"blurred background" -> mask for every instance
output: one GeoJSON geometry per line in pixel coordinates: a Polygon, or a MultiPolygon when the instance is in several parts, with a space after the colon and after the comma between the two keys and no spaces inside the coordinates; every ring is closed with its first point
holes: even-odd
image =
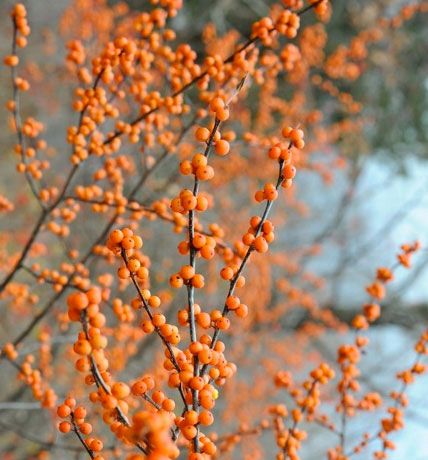
{"type": "MultiPolygon", "coordinates": [[[[362,108],[357,117],[363,127],[312,153],[311,161],[318,166],[321,174],[307,169],[298,174],[296,181],[298,206],[289,211],[286,206],[278,213],[286,222],[285,230],[277,235],[276,246],[290,256],[291,265],[298,259],[298,274],[309,274],[318,306],[331,310],[338,319],[348,324],[368,297],[363,287],[372,280],[377,266],[392,266],[400,244],[419,239],[424,248],[428,242],[428,18],[426,14],[417,16],[401,26],[387,31],[384,38],[370,46],[361,76],[354,81],[339,80],[335,82],[341,91],[349,91],[362,108]],[[346,167],[332,169],[332,158],[346,158],[346,167]]],[[[53,161],[59,169],[68,167],[65,156],[60,155],[65,144],[66,127],[76,118],[70,107],[73,85],[60,83],[68,78],[64,65],[65,40],[75,37],[64,27],[58,32],[61,18],[69,4],[67,0],[29,0],[24,2],[28,8],[32,32],[30,46],[23,51],[33,76],[41,75],[33,84],[36,91],[23,97],[23,111],[43,121],[47,127],[46,137],[56,154],[53,161]]],[[[395,373],[414,361],[412,347],[428,319],[428,251],[422,250],[415,258],[412,270],[399,270],[384,302],[382,318],[369,330],[371,352],[364,358],[362,390],[377,391],[388,399],[387,391],[395,386],[395,373]]],[[[8,364],[2,362],[0,400],[0,458],[25,459],[54,442],[75,446],[74,440],[55,439],[55,430],[45,430],[55,422],[33,402],[28,391],[11,385],[8,364]],[[14,408],[9,401],[12,393],[22,402],[14,408]]],[[[268,14],[271,2],[263,0],[186,0],[184,8],[172,22],[180,41],[190,43],[200,54],[204,53],[203,30],[207,23],[215,24],[219,37],[233,28],[245,39],[254,19],[268,14]]],[[[339,328],[300,343],[293,334],[311,321],[305,308],[289,308],[279,322],[272,338],[268,329],[257,344],[253,341],[250,355],[229,391],[253,385],[254,372],[263,374],[264,368],[255,366],[266,357],[267,342],[272,341],[291,350],[304,347],[307,352],[334,362],[337,346],[352,339],[352,334],[339,328]]],[[[333,16],[325,26],[329,37],[324,51],[328,56],[342,44],[346,45],[364,28],[368,27],[382,17],[391,17],[407,2],[395,0],[349,0],[345,2],[333,1],[333,16]]],[[[30,203],[23,179],[15,174],[14,136],[5,128],[9,123],[5,109],[0,111],[0,171],[0,193],[23,206],[10,216],[0,216],[2,232],[9,232],[18,226],[26,225],[37,212],[36,204],[30,203]]],[[[406,418],[406,429],[394,435],[398,447],[389,458],[420,460],[428,458],[427,377],[423,377],[409,390],[410,404],[406,418]]],[[[309,442],[303,445],[302,459],[324,458],[325,450],[335,442],[333,434],[311,427],[309,442]]],[[[339,123],[348,116],[326,92],[319,91],[310,95],[313,106],[318,108],[329,123],[339,123]]],[[[9,11],[14,2],[3,0],[0,5],[0,52],[2,56],[9,52],[11,35],[9,11]]],[[[348,426],[348,438],[351,446],[360,440],[362,431],[375,431],[379,418],[368,414],[348,426]]],[[[282,273],[279,266],[270,275],[269,295],[262,298],[268,307],[280,302],[281,292],[278,282],[292,273],[292,266],[282,273]]],[[[10,98],[11,89],[8,68],[0,68],[0,107],[10,98]]],[[[16,335],[21,326],[12,320],[2,319],[0,333],[5,340],[16,335]]],[[[85,458],[78,452],[54,451],[57,458],[85,458]]],[[[177,246],[164,231],[165,247],[150,250],[155,258],[163,248],[177,246]]],[[[147,7],[146,1],[126,1],[132,10],[140,11],[147,7]]],[[[70,332],[58,336],[58,347],[66,346],[73,336],[70,332]]],[[[95,223],[89,219],[82,224],[82,232],[89,234],[95,223]]],[[[134,361],[128,371],[130,375],[141,367],[141,361],[134,361]]],[[[24,347],[29,351],[38,344],[30,340],[24,347]]],[[[299,363],[298,372],[304,377],[307,367],[299,363]]],[[[263,440],[269,459],[269,439],[267,435],[263,440]]],[[[278,89],[287,98],[287,83],[278,89]]],[[[25,239],[25,233],[17,238],[17,248],[25,239]]],[[[154,224],[148,232],[163,232],[154,224]]],[[[234,458],[244,458],[245,448],[234,458]]],[[[291,360],[282,364],[285,369],[293,364],[291,360]]],[[[355,459],[369,458],[367,452],[355,459]]],[[[267,268],[260,266],[260,274],[267,268]]]]}

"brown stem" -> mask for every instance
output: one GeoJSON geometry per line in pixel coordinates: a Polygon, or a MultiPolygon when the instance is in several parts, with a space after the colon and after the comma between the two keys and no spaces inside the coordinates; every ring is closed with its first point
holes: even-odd
{"type": "Polygon", "coordinates": [[[92,450],[88,447],[79,430],[76,424],[74,416],[74,413],[71,413],[71,423],[73,427],[73,431],[88,454],[91,459],[92,459],[96,458],[92,450]]]}
{"type": "MultiPolygon", "coordinates": [[[[238,280],[250,258],[251,254],[254,250],[254,246],[249,246],[245,255],[239,267],[237,272],[230,282],[229,289],[227,294],[226,299],[234,293],[238,280]]],[[[268,217],[273,205],[273,201],[268,201],[265,206],[264,212],[261,217],[261,220],[254,236],[257,237],[261,233],[262,227],[267,218],[268,217]]],[[[275,188],[278,190],[282,183],[284,179],[282,174],[283,172],[284,162],[285,161],[281,160],[278,162],[279,168],[278,176],[275,188]]],[[[212,350],[216,344],[220,334],[220,330],[216,325],[214,328],[214,332],[210,347],[212,350]]],[[[222,315],[226,317],[229,311],[225,301],[223,308],[222,315]]],[[[208,366],[206,363],[202,368],[200,375],[202,376],[207,372],[208,366]]]]}

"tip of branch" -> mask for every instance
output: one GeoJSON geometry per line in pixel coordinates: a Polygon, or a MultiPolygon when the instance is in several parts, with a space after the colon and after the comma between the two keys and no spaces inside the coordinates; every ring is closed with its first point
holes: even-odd
{"type": "Polygon", "coordinates": [[[242,79],[241,79],[236,88],[236,92],[239,93],[243,87],[245,82],[248,75],[248,73],[246,73],[242,79]]]}
{"type": "Polygon", "coordinates": [[[239,93],[242,89],[246,80],[248,74],[245,74],[236,87],[233,93],[230,97],[228,101],[227,100],[227,105],[229,105],[232,101],[239,93]]]}

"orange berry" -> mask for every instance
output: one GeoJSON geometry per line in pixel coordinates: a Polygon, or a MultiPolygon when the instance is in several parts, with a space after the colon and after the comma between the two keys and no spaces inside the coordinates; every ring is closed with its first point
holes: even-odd
{"type": "Polygon", "coordinates": [[[69,432],[70,432],[71,428],[71,424],[69,422],[65,421],[59,423],[58,428],[60,432],[65,434],[69,432]]]}
{"type": "Polygon", "coordinates": [[[147,386],[145,382],[141,380],[139,380],[132,385],[131,390],[132,394],[136,396],[140,396],[147,392],[147,386]]]}
{"type": "Polygon", "coordinates": [[[154,327],[153,323],[149,320],[146,320],[142,322],[140,326],[141,326],[142,330],[146,333],[151,333],[154,331],[154,327]]]}
{"type": "Polygon", "coordinates": [[[92,431],[92,425],[89,423],[86,422],[79,425],[79,430],[82,434],[87,435],[89,435],[92,431]]]}
{"type": "Polygon", "coordinates": [[[289,164],[286,164],[283,171],[283,177],[287,180],[292,179],[295,177],[296,173],[296,168],[293,166],[289,164]]]}
{"type": "Polygon", "coordinates": [[[68,306],[74,308],[78,310],[82,310],[86,308],[88,306],[89,302],[87,297],[84,293],[78,292],[72,294],[68,297],[67,302],[68,306]]]}
{"type": "Polygon", "coordinates": [[[252,245],[255,239],[255,237],[253,233],[247,232],[247,233],[243,235],[242,240],[243,243],[248,246],[252,245]]]}
{"type": "Polygon", "coordinates": [[[130,272],[135,273],[140,267],[140,261],[136,259],[130,259],[128,262],[127,266],[130,272]]]}
{"type": "Polygon", "coordinates": [[[184,415],[184,420],[187,425],[196,425],[198,421],[198,414],[197,412],[193,410],[188,410],[190,411],[186,411],[184,415]]]}
{"type": "Polygon", "coordinates": [[[178,274],[174,274],[176,275],[172,275],[169,280],[170,286],[174,288],[181,288],[183,285],[183,278],[178,274]]]}
{"type": "Polygon", "coordinates": [[[123,249],[128,250],[133,249],[135,246],[135,242],[133,237],[131,236],[128,237],[124,237],[122,241],[121,240],[121,245],[123,249]]]}
{"type": "Polygon", "coordinates": [[[57,409],[57,415],[61,418],[65,418],[69,416],[71,412],[71,411],[70,407],[64,404],[62,405],[60,405],[57,409]]]}
{"type": "Polygon", "coordinates": [[[278,197],[278,193],[274,185],[272,184],[266,184],[263,191],[264,195],[264,199],[265,198],[270,201],[274,201],[278,197]]]}
{"type": "Polygon", "coordinates": [[[232,296],[228,296],[226,300],[226,306],[227,306],[229,310],[235,310],[239,307],[240,303],[240,301],[239,297],[231,295],[232,296]]]}
{"type": "Polygon", "coordinates": [[[217,328],[221,330],[225,330],[229,329],[230,325],[230,320],[226,317],[220,317],[222,318],[218,318],[215,323],[217,328]]]}
{"type": "Polygon", "coordinates": [[[380,316],[381,310],[380,305],[373,303],[369,304],[364,305],[363,310],[364,314],[368,321],[372,322],[379,318],[380,316]]]}
{"type": "Polygon", "coordinates": [[[199,289],[200,288],[204,287],[205,283],[203,275],[199,274],[195,274],[193,278],[192,279],[192,284],[194,287],[199,289]]]}
{"type": "Polygon", "coordinates": [[[192,241],[194,248],[199,249],[206,245],[207,240],[205,236],[206,235],[203,235],[198,233],[194,235],[193,242],[192,241]]]}
{"type": "Polygon", "coordinates": [[[210,131],[205,127],[198,127],[195,132],[195,139],[201,142],[207,142],[210,136],[210,131]]]}
{"type": "Polygon", "coordinates": [[[275,238],[275,234],[272,232],[268,233],[263,235],[267,243],[271,243],[273,242],[275,238]]]}
{"type": "Polygon", "coordinates": [[[247,317],[248,315],[248,306],[244,304],[240,304],[238,308],[235,311],[235,313],[238,317],[243,318],[247,317]]]}
{"type": "Polygon", "coordinates": [[[204,196],[199,195],[198,197],[197,195],[197,204],[196,209],[201,212],[207,210],[208,206],[208,199],[204,196]]]}
{"type": "Polygon", "coordinates": [[[73,348],[76,353],[80,355],[85,355],[85,356],[90,354],[92,350],[92,348],[89,341],[85,339],[80,339],[74,344],[73,348]]]}
{"type": "Polygon", "coordinates": [[[196,208],[197,204],[197,198],[191,193],[189,194],[180,198],[180,202],[185,211],[192,210],[196,208]]]}
{"type": "Polygon", "coordinates": [[[86,292],[86,296],[90,304],[99,304],[101,301],[102,300],[101,293],[100,289],[96,288],[91,288],[86,292]]]}
{"type": "Polygon", "coordinates": [[[294,144],[297,149],[303,149],[305,146],[305,141],[302,139],[296,139],[298,140],[294,141],[294,144]]]}
{"type": "Polygon", "coordinates": [[[116,229],[112,231],[109,236],[110,241],[115,244],[118,244],[123,240],[124,236],[122,231],[118,229],[116,229]]]}
{"type": "Polygon", "coordinates": [[[180,271],[180,275],[184,280],[188,280],[193,278],[195,275],[195,270],[193,266],[189,265],[183,265],[180,271]]]}
{"type": "Polygon", "coordinates": [[[236,285],[237,288],[241,288],[241,287],[245,286],[246,280],[244,276],[242,275],[240,275],[237,280],[236,285]]]}
{"type": "Polygon", "coordinates": [[[220,375],[220,371],[216,368],[211,368],[209,372],[209,376],[214,380],[218,379],[220,375]]]}
{"type": "Polygon", "coordinates": [[[117,382],[112,385],[111,389],[112,395],[118,399],[123,399],[127,397],[130,393],[131,391],[128,385],[122,382],[117,382]]]}
{"type": "Polygon", "coordinates": [[[106,348],[108,342],[106,337],[99,334],[95,337],[91,338],[90,342],[92,347],[95,349],[102,349],[106,348]]]}
{"type": "Polygon", "coordinates": [[[117,272],[120,279],[128,279],[130,276],[130,272],[127,267],[123,266],[124,267],[119,268],[117,272]]]}
{"type": "Polygon", "coordinates": [[[224,267],[221,271],[220,273],[221,277],[225,280],[230,280],[233,278],[234,274],[234,272],[232,268],[230,267],[224,267]]]}
{"type": "Polygon", "coordinates": [[[186,439],[190,440],[196,437],[197,435],[197,430],[194,426],[190,425],[186,425],[181,428],[181,431],[183,435],[186,439]]]}
{"type": "Polygon", "coordinates": [[[269,233],[273,231],[274,229],[274,227],[272,223],[268,220],[263,223],[262,229],[264,233],[269,233]]]}
{"type": "Polygon", "coordinates": [[[19,64],[19,60],[18,56],[14,55],[6,55],[3,61],[6,66],[14,67],[18,65],[19,64]]]}
{"type": "Polygon", "coordinates": [[[214,418],[212,413],[209,411],[203,410],[199,415],[199,419],[198,417],[199,423],[200,423],[205,426],[210,426],[214,422],[214,418]]]}
{"type": "Polygon", "coordinates": [[[255,250],[260,253],[264,253],[268,251],[268,244],[263,236],[258,236],[254,241],[253,245],[254,245],[255,250]]]}
{"type": "Polygon", "coordinates": [[[177,318],[180,325],[184,326],[188,324],[189,315],[187,311],[188,310],[182,309],[177,313],[177,318]]]}
{"type": "Polygon", "coordinates": [[[98,439],[95,439],[90,442],[89,447],[93,452],[98,452],[102,451],[103,447],[104,447],[102,441],[98,439]]]}
{"type": "Polygon", "coordinates": [[[22,18],[27,16],[27,12],[25,7],[22,3],[18,3],[14,6],[12,14],[13,15],[19,18],[20,17],[22,18]]]}
{"type": "Polygon", "coordinates": [[[261,220],[262,219],[258,216],[253,216],[250,220],[250,224],[252,228],[256,230],[260,224],[261,220]]]}
{"type": "Polygon", "coordinates": [[[153,401],[157,403],[158,404],[162,404],[162,402],[166,399],[165,395],[162,391],[158,390],[153,393],[152,396],[153,401]]]}
{"type": "Polygon", "coordinates": [[[197,168],[195,174],[197,178],[198,179],[202,181],[209,180],[213,178],[214,176],[214,170],[211,166],[207,165],[205,166],[201,166],[197,168]]]}
{"type": "Polygon", "coordinates": [[[265,197],[264,198],[264,194],[263,190],[259,190],[257,191],[256,191],[254,196],[255,200],[255,201],[259,203],[263,201],[265,197]]]}
{"type": "Polygon", "coordinates": [[[206,245],[200,249],[200,255],[205,259],[209,260],[213,258],[215,254],[215,251],[213,247],[206,245]]]}
{"type": "Polygon", "coordinates": [[[82,406],[78,406],[74,411],[74,414],[75,418],[79,419],[83,419],[85,418],[87,413],[86,409],[82,406]]]}
{"type": "Polygon", "coordinates": [[[158,308],[161,304],[161,299],[157,296],[150,296],[148,300],[148,304],[153,308],[158,308]]]}
{"type": "Polygon", "coordinates": [[[217,448],[213,442],[209,441],[202,446],[202,447],[201,451],[211,457],[215,455],[217,451],[217,448]]]}
{"type": "Polygon", "coordinates": [[[194,355],[195,355],[201,351],[202,351],[203,347],[201,343],[199,342],[192,342],[189,347],[190,352],[194,355]]]}
{"type": "Polygon", "coordinates": [[[230,114],[229,110],[226,108],[219,108],[216,112],[216,118],[221,121],[225,121],[229,118],[230,114]]]}
{"type": "Polygon", "coordinates": [[[149,275],[149,272],[147,268],[145,267],[139,267],[136,274],[138,278],[143,280],[148,279],[149,275]]]}
{"type": "Polygon", "coordinates": [[[16,43],[18,47],[23,48],[27,46],[28,42],[28,41],[25,37],[21,36],[20,36],[16,38],[16,43]]]}
{"type": "Polygon", "coordinates": [[[199,326],[205,329],[209,328],[211,324],[211,318],[209,314],[205,312],[202,312],[196,315],[195,314],[196,320],[199,326]]]}
{"type": "Polygon", "coordinates": [[[230,150],[230,146],[229,142],[223,139],[221,139],[217,141],[215,145],[215,150],[218,155],[223,156],[227,155],[228,154],[230,150]]]}
{"type": "Polygon", "coordinates": [[[198,377],[194,377],[190,380],[189,385],[193,390],[200,390],[204,387],[205,383],[202,377],[196,376],[198,377]]]}
{"type": "Polygon", "coordinates": [[[152,322],[155,327],[159,327],[163,326],[166,322],[166,319],[164,315],[160,314],[154,314],[153,317],[152,322]]]}
{"type": "Polygon", "coordinates": [[[73,409],[76,405],[76,400],[73,398],[69,397],[65,399],[64,404],[65,404],[71,408],[73,409]]]}
{"type": "Polygon", "coordinates": [[[184,175],[188,175],[192,174],[193,170],[192,164],[190,161],[186,160],[181,162],[179,167],[180,173],[184,175]]]}
{"type": "Polygon", "coordinates": [[[269,158],[276,160],[280,158],[281,152],[281,148],[278,146],[274,146],[269,149],[268,154],[269,158]]]}
{"type": "Polygon", "coordinates": [[[122,230],[124,237],[132,237],[134,234],[132,230],[130,228],[126,227],[122,229],[122,230]]]}
{"type": "Polygon", "coordinates": [[[166,398],[162,403],[162,408],[167,411],[171,412],[174,411],[175,407],[175,402],[171,399],[166,398]]]}
{"type": "Polygon", "coordinates": [[[208,163],[208,159],[204,154],[200,153],[196,153],[193,157],[192,159],[192,163],[191,163],[194,168],[197,168],[201,166],[206,166],[208,163]]]}
{"type": "Polygon", "coordinates": [[[200,397],[200,403],[202,407],[209,410],[213,408],[215,405],[215,401],[211,395],[210,394],[206,394],[201,392],[200,397]]]}
{"type": "Polygon", "coordinates": [[[137,249],[141,249],[143,246],[143,241],[141,237],[137,235],[133,235],[132,237],[134,241],[134,248],[137,249]]]}
{"type": "Polygon", "coordinates": [[[223,109],[225,106],[224,100],[223,99],[219,97],[215,97],[210,103],[210,110],[215,113],[216,112],[219,110],[223,109]]]}
{"type": "Polygon", "coordinates": [[[288,138],[290,137],[290,134],[292,131],[294,129],[289,126],[284,126],[281,132],[283,137],[288,138]]]}
{"type": "Polygon", "coordinates": [[[211,361],[213,357],[213,355],[212,350],[208,349],[204,349],[198,353],[198,357],[199,361],[203,364],[209,364],[211,361]]]}

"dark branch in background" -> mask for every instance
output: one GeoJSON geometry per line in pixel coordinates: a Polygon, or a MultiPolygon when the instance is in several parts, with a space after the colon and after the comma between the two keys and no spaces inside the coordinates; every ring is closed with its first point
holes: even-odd
{"type": "MultiPolygon", "coordinates": [[[[13,90],[13,108],[12,113],[18,141],[18,145],[19,145],[22,163],[26,166],[26,156],[24,136],[22,129],[22,122],[20,112],[20,104],[19,89],[16,82],[17,76],[17,66],[11,66],[11,75],[13,90]]],[[[39,196],[34,180],[28,170],[26,169],[24,174],[33,195],[44,212],[44,206],[39,196]]],[[[15,17],[13,17],[13,32],[12,51],[12,55],[17,55],[17,35],[18,31],[15,17]]]]}
{"type": "MultiPolygon", "coordinates": [[[[27,440],[44,448],[50,449],[79,452],[84,452],[83,448],[67,444],[52,442],[54,441],[45,441],[38,438],[25,430],[21,429],[19,426],[0,421],[0,428],[4,431],[9,431],[15,435],[27,440]]],[[[109,450],[113,449],[113,447],[105,447],[104,450],[109,450]]]]}
{"type": "MultiPolygon", "coordinates": [[[[167,349],[172,363],[177,371],[178,372],[182,371],[181,370],[175,356],[171,345],[164,336],[158,326],[154,326],[156,333],[162,341],[167,349]]],[[[152,321],[153,315],[147,302],[136,279],[135,275],[131,271],[130,276],[133,284],[137,292],[138,296],[142,303],[144,309],[147,314],[152,321]]],[[[187,405],[184,393],[182,388],[180,385],[179,392],[184,404],[187,408],[187,405]]],[[[122,249],[122,258],[126,266],[128,265],[128,258],[125,251],[122,249]]]]}
{"type": "Polygon", "coordinates": [[[71,417],[72,431],[75,433],[78,439],[84,448],[84,449],[88,454],[91,459],[92,459],[96,458],[92,450],[88,447],[79,430],[75,422],[74,416],[72,412],[71,417]]]}

